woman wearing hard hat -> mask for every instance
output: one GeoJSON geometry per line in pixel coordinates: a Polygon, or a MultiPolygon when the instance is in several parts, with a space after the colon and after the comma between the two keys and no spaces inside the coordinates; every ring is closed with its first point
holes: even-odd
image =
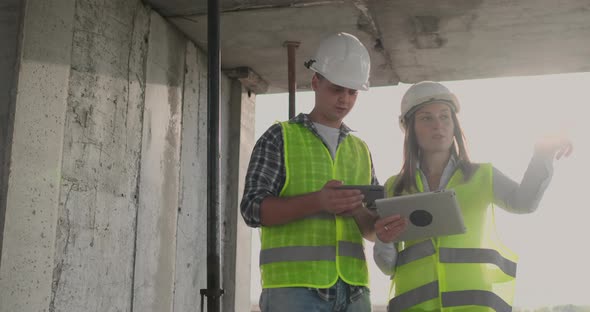
{"type": "Polygon", "coordinates": [[[385,185],[387,197],[446,189],[455,189],[467,230],[464,234],[392,243],[405,229],[408,221],[396,215],[380,219],[376,222],[375,228],[378,239],[374,248],[374,257],[377,264],[384,273],[392,276],[392,285],[388,311],[488,311],[512,311],[517,256],[503,245],[496,236],[493,209],[495,204],[510,212],[523,214],[535,211],[552,175],[553,157],[569,156],[572,150],[571,142],[564,138],[546,138],[536,143],[534,154],[520,184],[507,177],[490,164],[472,164],[467,154],[464,137],[457,116],[461,107],[455,95],[441,83],[424,81],[410,87],[402,99],[399,123],[405,133],[403,166],[399,174],[389,178],[385,185]]]}

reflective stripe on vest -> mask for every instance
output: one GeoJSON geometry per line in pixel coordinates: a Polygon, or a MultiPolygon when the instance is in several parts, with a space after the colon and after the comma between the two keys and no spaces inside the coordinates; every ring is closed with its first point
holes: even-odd
{"type": "MultiPolygon", "coordinates": [[[[278,262],[309,261],[336,261],[336,246],[291,246],[289,247],[281,247],[262,250],[260,254],[260,265],[278,262]]],[[[352,243],[354,242],[338,241],[338,256],[344,256],[356,258],[362,260],[366,259],[365,258],[364,250],[362,244],[352,243]]]]}
{"type": "Polygon", "coordinates": [[[397,296],[390,300],[388,308],[388,312],[400,312],[413,306],[419,304],[423,302],[437,298],[439,294],[438,281],[434,281],[434,282],[424,285],[409,291],[397,296]]]}
{"type": "MultiPolygon", "coordinates": [[[[503,257],[498,251],[490,249],[470,248],[439,248],[439,261],[442,263],[488,263],[496,265],[506,274],[515,278],[517,263],[503,257]]],[[[426,240],[409,247],[401,251],[398,257],[396,266],[401,266],[428,256],[434,255],[436,252],[432,240],[426,240]]]]}
{"type": "Polygon", "coordinates": [[[501,298],[493,292],[480,290],[466,290],[462,291],[442,292],[441,297],[443,307],[453,307],[470,305],[485,306],[493,309],[498,312],[508,312],[512,311],[512,307],[501,298]]]}
{"type": "Polygon", "coordinates": [[[516,277],[516,263],[503,257],[498,251],[490,249],[468,248],[440,248],[439,253],[440,263],[489,263],[497,266],[506,274],[513,277],[516,277]]]}
{"type": "Polygon", "coordinates": [[[431,240],[426,240],[422,242],[411,246],[403,250],[399,253],[396,265],[398,267],[406,264],[434,254],[436,252],[433,244],[431,240]]]}
{"type": "MultiPolygon", "coordinates": [[[[480,290],[466,290],[462,291],[441,292],[441,296],[442,306],[446,308],[470,305],[485,306],[493,309],[499,312],[508,312],[512,311],[512,307],[501,298],[492,292],[480,290]]],[[[411,307],[438,297],[439,293],[438,280],[411,290],[392,299],[389,303],[388,312],[400,312],[411,307]]]]}

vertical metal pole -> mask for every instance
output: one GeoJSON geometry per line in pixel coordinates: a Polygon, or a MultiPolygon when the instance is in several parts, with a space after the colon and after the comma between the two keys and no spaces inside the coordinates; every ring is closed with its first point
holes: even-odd
{"type": "Polygon", "coordinates": [[[207,217],[208,221],[207,226],[207,291],[201,290],[201,295],[207,295],[207,312],[221,312],[221,296],[224,292],[221,288],[220,255],[220,211],[219,207],[220,155],[219,145],[220,139],[220,116],[219,112],[220,98],[220,9],[219,0],[208,0],[208,87],[207,93],[208,103],[208,131],[207,140],[208,146],[207,169],[208,173],[207,184],[207,202],[208,210],[207,217]]]}
{"type": "Polygon", "coordinates": [[[289,120],[295,116],[295,109],[296,95],[295,97],[297,87],[296,80],[295,54],[295,51],[298,47],[300,43],[293,41],[285,41],[283,45],[287,47],[288,57],[288,79],[289,101],[289,120]]]}

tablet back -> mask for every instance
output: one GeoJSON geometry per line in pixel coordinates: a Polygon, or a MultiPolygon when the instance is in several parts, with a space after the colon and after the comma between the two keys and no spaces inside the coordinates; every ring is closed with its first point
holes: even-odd
{"type": "Polygon", "coordinates": [[[382,217],[399,214],[409,220],[406,230],[395,241],[411,240],[465,233],[466,229],[464,223],[460,207],[456,198],[456,193],[452,190],[443,190],[434,192],[426,192],[381,199],[375,201],[378,214],[382,217]]]}

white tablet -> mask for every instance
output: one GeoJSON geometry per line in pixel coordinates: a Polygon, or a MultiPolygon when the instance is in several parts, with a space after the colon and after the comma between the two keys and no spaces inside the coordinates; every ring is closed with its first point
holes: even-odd
{"type": "Polygon", "coordinates": [[[398,214],[405,218],[409,221],[406,230],[394,241],[400,241],[411,240],[465,233],[466,229],[464,223],[460,207],[456,198],[456,193],[452,190],[444,190],[433,192],[426,192],[375,200],[379,216],[382,217],[398,214]]]}

